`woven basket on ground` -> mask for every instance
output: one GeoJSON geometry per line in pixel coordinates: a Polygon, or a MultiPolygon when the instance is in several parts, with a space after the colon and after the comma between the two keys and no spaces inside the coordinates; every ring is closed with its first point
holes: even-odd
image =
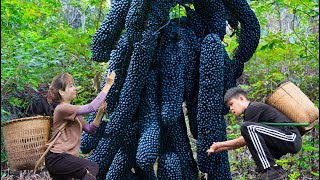
{"type": "Polygon", "coordinates": [[[49,116],[34,116],[36,117],[31,117],[16,119],[7,122],[3,125],[4,143],[7,156],[8,160],[8,164],[11,169],[18,170],[32,170],[40,157],[46,149],[46,144],[49,140],[50,128],[51,121],[49,116]]]}
{"type": "Polygon", "coordinates": [[[299,89],[296,85],[289,81],[279,86],[274,93],[273,93],[266,99],[266,103],[274,107],[283,113],[295,122],[298,123],[310,123],[310,126],[306,127],[299,127],[300,132],[303,134],[313,128],[319,121],[319,110],[311,100],[299,89]]]}

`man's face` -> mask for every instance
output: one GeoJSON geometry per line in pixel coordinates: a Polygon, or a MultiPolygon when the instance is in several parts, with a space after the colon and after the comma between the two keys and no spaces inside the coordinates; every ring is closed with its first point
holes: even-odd
{"type": "Polygon", "coordinates": [[[236,115],[234,116],[240,116],[244,111],[246,106],[245,105],[246,98],[243,96],[238,96],[240,97],[235,97],[230,99],[227,103],[227,105],[230,109],[230,112],[234,114],[236,115]]]}

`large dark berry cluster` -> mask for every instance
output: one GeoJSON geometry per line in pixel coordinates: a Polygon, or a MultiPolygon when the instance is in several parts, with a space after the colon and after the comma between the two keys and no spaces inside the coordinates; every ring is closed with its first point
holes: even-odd
{"type": "Polygon", "coordinates": [[[107,17],[95,34],[92,41],[91,48],[92,56],[91,58],[96,61],[101,62],[107,62],[109,59],[111,51],[115,48],[121,34],[121,33],[125,26],[125,19],[130,6],[130,0],[118,0],[113,2],[108,13],[107,17]]]}
{"type": "Polygon", "coordinates": [[[141,124],[141,129],[140,136],[137,149],[136,159],[137,163],[143,171],[149,172],[153,170],[153,165],[158,157],[160,145],[160,110],[158,94],[159,94],[158,80],[159,74],[158,66],[158,62],[155,62],[155,65],[152,66],[149,73],[147,81],[148,86],[145,87],[145,94],[142,100],[139,108],[141,108],[140,120],[141,124]]]}
{"type": "Polygon", "coordinates": [[[198,173],[198,169],[197,164],[194,158],[193,159],[193,154],[187,133],[187,129],[183,112],[181,111],[179,118],[179,120],[169,127],[168,130],[169,138],[173,139],[171,140],[173,145],[173,152],[175,152],[178,156],[179,157],[182,174],[183,179],[186,180],[192,180],[197,179],[198,173]]]}
{"type": "Polygon", "coordinates": [[[162,60],[160,61],[161,77],[161,114],[163,123],[168,124],[173,123],[177,121],[181,111],[181,107],[183,102],[184,84],[184,80],[185,62],[183,58],[184,46],[183,46],[181,37],[179,40],[179,27],[174,23],[170,23],[164,30],[163,38],[164,42],[162,54],[162,60]]]}
{"type": "Polygon", "coordinates": [[[212,33],[217,34],[220,38],[222,41],[226,32],[225,9],[224,5],[222,1],[223,0],[199,0],[194,2],[195,11],[200,15],[207,27],[208,31],[208,33],[212,33]]]}
{"type": "Polygon", "coordinates": [[[185,9],[187,13],[187,26],[190,27],[195,34],[198,38],[202,38],[206,35],[205,34],[207,31],[205,23],[199,14],[193,9],[188,6],[184,5],[185,9]]]}
{"type": "Polygon", "coordinates": [[[181,167],[181,163],[179,158],[177,154],[172,152],[167,152],[161,155],[160,155],[158,163],[158,170],[157,175],[159,179],[166,179],[183,180],[182,170],[181,167]]]}
{"type": "MultiPolygon", "coordinates": [[[[207,157],[207,150],[213,142],[223,141],[227,140],[226,123],[224,117],[228,110],[223,101],[224,93],[230,88],[236,86],[236,79],[242,74],[245,63],[251,58],[257,47],[260,36],[260,28],[258,20],[246,0],[193,0],[192,4],[186,0],[118,0],[113,2],[107,18],[96,33],[92,43],[92,59],[98,61],[109,61],[109,65],[105,72],[116,71],[116,79],[106,98],[109,121],[101,124],[97,132],[92,137],[84,133],[81,142],[81,150],[85,153],[92,151],[89,159],[98,162],[100,170],[97,179],[140,179],[155,180],[178,179],[197,180],[198,170],[207,173],[207,179],[231,179],[227,150],[207,157]],[[221,43],[226,33],[226,21],[238,33],[239,45],[235,51],[235,56],[231,59],[221,43]],[[170,9],[178,4],[185,8],[187,16],[177,19],[169,19],[170,9]],[[193,157],[187,129],[188,124],[192,135],[197,141],[197,160],[193,157]],[[182,103],[186,104],[187,114],[183,113],[182,103]]],[[[96,115],[91,113],[88,122],[92,122],[96,115]]],[[[105,84],[105,78],[101,86],[105,84]]]]}
{"type": "MultiPolygon", "coordinates": [[[[260,26],[258,20],[253,11],[250,7],[247,1],[248,0],[224,0],[224,3],[226,7],[230,10],[232,17],[233,17],[238,21],[239,21],[241,26],[240,30],[239,39],[239,45],[236,51],[233,59],[237,61],[238,60],[243,62],[247,62],[252,56],[256,49],[258,45],[260,37],[260,26]]],[[[241,73],[237,73],[237,77],[238,77],[242,74],[241,73]]]]}
{"type": "Polygon", "coordinates": [[[226,140],[226,124],[221,114],[222,112],[222,108],[224,84],[224,48],[219,37],[214,34],[210,34],[202,41],[199,71],[199,85],[198,108],[197,122],[198,122],[197,152],[198,167],[203,172],[214,174],[216,179],[231,179],[228,157],[226,153],[221,153],[208,156],[206,151],[212,143],[226,140]]]}
{"type": "MultiPolygon", "coordinates": [[[[81,142],[80,149],[82,153],[87,154],[85,153],[89,153],[94,149],[95,149],[98,144],[100,140],[103,136],[105,127],[106,127],[107,123],[106,121],[102,121],[100,124],[100,125],[96,132],[92,135],[91,135],[87,133],[83,133],[82,137],[81,138],[81,142]]],[[[94,118],[96,115],[96,113],[91,113],[88,119],[88,123],[89,123],[93,122],[94,118]]]]}
{"type": "Polygon", "coordinates": [[[151,0],[132,0],[129,11],[126,18],[126,22],[125,25],[127,34],[128,32],[129,40],[132,42],[136,42],[140,41],[142,37],[142,33],[144,30],[146,26],[146,21],[149,15],[151,6],[151,0]]]}
{"type": "Polygon", "coordinates": [[[106,70],[106,73],[111,70],[115,71],[117,74],[116,78],[113,85],[110,90],[110,91],[107,96],[106,101],[108,105],[107,108],[108,113],[112,114],[115,110],[118,104],[122,87],[123,87],[127,73],[126,67],[127,68],[128,68],[130,61],[132,53],[132,49],[129,42],[127,34],[124,34],[120,39],[118,43],[117,48],[111,52],[111,58],[110,56],[109,66],[106,70]]]}

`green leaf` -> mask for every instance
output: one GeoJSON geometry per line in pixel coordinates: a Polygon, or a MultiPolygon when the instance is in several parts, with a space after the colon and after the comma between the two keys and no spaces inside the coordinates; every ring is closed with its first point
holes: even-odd
{"type": "Polygon", "coordinates": [[[269,46],[269,44],[265,44],[267,45],[263,45],[260,49],[260,50],[264,50],[268,48],[269,46]]]}
{"type": "Polygon", "coordinates": [[[290,174],[287,176],[291,179],[297,179],[300,175],[300,173],[299,172],[295,172],[295,173],[290,174]]]}
{"type": "Polygon", "coordinates": [[[319,173],[318,173],[311,171],[311,174],[317,177],[319,177],[319,173]]]}
{"type": "Polygon", "coordinates": [[[306,151],[317,151],[320,150],[316,147],[314,147],[309,145],[305,145],[301,147],[303,148],[302,149],[306,151]]]}

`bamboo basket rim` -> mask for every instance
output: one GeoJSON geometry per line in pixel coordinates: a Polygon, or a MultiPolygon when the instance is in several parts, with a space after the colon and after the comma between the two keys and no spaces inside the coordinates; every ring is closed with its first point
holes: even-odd
{"type": "Polygon", "coordinates": [[[31,116],[33,117],[28,117],[13,119],[6,122],[1,125],[2,127],[10,124],[22,121],[31,120],[36,120],[45,119],[50,120],[51,118],[51,116],[31,116]]]}
{"type": "Polygon", "coordinates": [[[274,93],[280,89],[285,85],[290,83],[295,85],[296,86],[293,82],[289,81],[285,82],[284,82],[279,85],[273,92],[266,97],[265,101],[267,101],[274,93]]]}

